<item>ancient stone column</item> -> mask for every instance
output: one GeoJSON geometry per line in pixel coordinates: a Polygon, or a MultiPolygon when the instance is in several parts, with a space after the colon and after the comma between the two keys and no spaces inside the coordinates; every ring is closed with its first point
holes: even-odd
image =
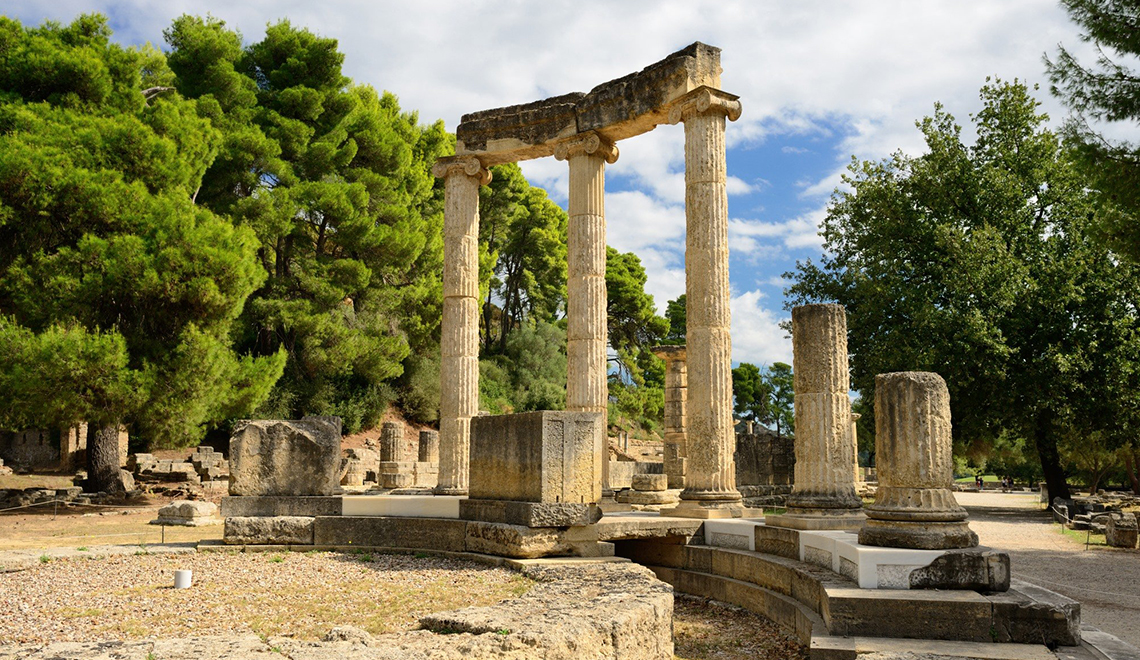
{"type": "Polygon", "coordinates": [[[666,362],[665,384],[664,435],[664,471],[667,477],[667,484],[670,489],[684,488],[685,467],[687,375],[685,345],[673,346],[657,346],[653,350],[655,355],[666,362]]]}
{"type": "Polygon", "coordinates": [[[801,529],[855,529],[863,524],[862,503],[855,490],[851,463],[854,453],[850,402],[845,309],[839,304],[815,304],[795,307],[792,311],[795,405],[795,452],[794,485],[787,501],[787,514],[783,516],[767,516],[766,524],[801,529]]]}
{"type": "Polygon", "coordinates": [[[859,534],[860,544],[890,547],[932,549],[966,548],[978,546],[978,537],[966,524],[967,513],[957,502],[952,492],[953,468],[950,402],[947,386],[938,374],[926,372],[898,372],[876,375],[875,400],[876,422],[876,461],[879,485],[875,503],[867,507],[867,522],[859,534]]]}
{"type": "Polygon", "coordinates": [[[478,268],[479,186],[490,182],[490,173],[476,157],[456,157],[440,158],[432,169],[435,176],[445,179],[443,306],[441,328],[440,481],[434,492],[443,495],[464,495],[468,487],[470,420],[478,411],[478,325],[479,293],[478,268]]]}
{"type": "Polygon", "coordinates": [[[423,430],[419,433],[418,456],[418,462],[438,463],[439,459],[439,432],[431,430],[423,430]]]}
{"type": "MultiPolygon", "coordinates": [[[[605,164],[617,162],[617,147],[592,130],[560,142],[555,149],[555,159],[568,161],[569,166],[567,319],[567,411],[607,413],[608,393],[607,370],[607,348],[606,233],[604,208],[605,164]]],[[[612,496],[608,481],[608,442],[602,427],[597,449],[601,455],[603,496],[612,496]]]]}
{"type": "Polygon", "coordinates": [[[384,422],[382,426],[380,440],[380,462],[387,462],[402,461],[404,452],[404,428],[403,424],[396,422],[384,422]]]}
{"type": "Polygon", "coordinates": [[[858,447],[857,422],[861,417],[862,414],[851,412],[851,441],[853,452],[853,475],[854,483],[857,484],[862,481],[860,477],[858,457],[859,452],[858,447]]]}
{"type": "Polygon", "coordinates": [[[669,123],[685,122],[687,350],[687,446],[685,485],[679,506],[669,511],[670,515],[703,518],[737,517],[742,515],[741,494],[736,490],[734,461],[735,437],[732,408],[730,309],[725,129],[726,119],[736,120],[742,112],[738,97],[704,86],[678,99],[670,109],[669,123]]]}

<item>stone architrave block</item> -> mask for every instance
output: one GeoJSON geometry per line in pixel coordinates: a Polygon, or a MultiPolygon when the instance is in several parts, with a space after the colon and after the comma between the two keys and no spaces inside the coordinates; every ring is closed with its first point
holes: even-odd
{"type": "Polygon", "coordinates": [[[1130,512],[1111,516],[1106,523],[1106,542],[1108,546],[1126,548],[1136,548],[1138,543],[1138,528],[1136,516],[1130,512]]]}
{"type": "Polygon", "coordinates": [[[230,475],[229,494],[236,496],[285,495],[299,496],[332,495],[338,491],[341,454],[340,419],[335,417],[307,417],[296,421],[268,420],[249,421],[238,425],[230,442],[230,475]]]}
{"type": "Polygon", "coordinates": [[[218,507],[214,503],[203,501],[177,500],[159,509],[157,519],[150,521],[150,524],[177,526],[201,526],[222,524],[222,519],[218,517],[218,507]]]}
{"type": "Polygon", "coordinates": [[[224,542],[228,544],[255,545],[312,545],[314,537],[314,517],[278,516],[274,517],[225,517],[224,542]]]}
{"type": "Polygon", "coordinates": [[[595,412],[541,411],[530,413],[476,417],[471,420],[470,469],[469,499],[504,500],[527,502],[589,504],[596,503],[601,497],[601,465],[605,428],[603,414],[595,412]]]}

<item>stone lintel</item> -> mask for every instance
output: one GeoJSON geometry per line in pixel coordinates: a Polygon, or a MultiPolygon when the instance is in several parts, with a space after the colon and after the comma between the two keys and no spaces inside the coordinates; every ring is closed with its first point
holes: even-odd
{"type": "Polygon", "coordinates": [[[636,73],[598,85],[587,93],[572,93],[520,105],[491,109],[464,115],[456,131],[457,138],[456,153],[462,155],[478,155],[486,166],[553,155],[557,141],[585,132],[596,131],[611,142],[642,134],[667,121],[671,103],[700,87],[718,88],[720,84],[720,49],[697,42],[636,73]]]}
{"type": "Polygon", "coordinates": [[[602,518],[602,511],[596,504],[564,503],[543,503],[497,500],[465,499],[459,502],[459,518],[466,520],[517,525],[532,528],[560,528],[592,525],[602,518]]]}

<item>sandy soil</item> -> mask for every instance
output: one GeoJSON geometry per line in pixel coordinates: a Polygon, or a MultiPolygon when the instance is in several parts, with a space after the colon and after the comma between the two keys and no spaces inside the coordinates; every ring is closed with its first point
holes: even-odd
{"type": "Polygon", "coordinates": [[[983,545],[1006,551],[1010,554],[1012,575],[1077,600],[1082,604],[1082,622],[1114,635],[1136,646],[1140,646],[1140,551],[1093,546],[1086,550],[1084,543],[1062,533],[1041,504],[1037,494],[956,493],[957,500],[970,512],[970,525],[978,534],[983,545]]]}

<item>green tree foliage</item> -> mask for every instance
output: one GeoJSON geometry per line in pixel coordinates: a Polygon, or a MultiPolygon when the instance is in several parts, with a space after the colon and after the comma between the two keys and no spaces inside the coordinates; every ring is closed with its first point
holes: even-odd
{"type": "Polygon", "coordinates": [[[986,447],[1005,434],[1028,440],[1037,452],[1052,496],[1069,495],[1058,447],[1063,440],[1102,431],[1116,443],[1134,431],[1137,406],[1138,322],[1140,283],[1135,270],[1092,240],[1090,222],[1096,200],[1056,136],[1044,128],[1045,119],[1025,85],[995,82],[981,89],[982,110],[973,118],[978,138],[973,145],[964,144],[954,119],[940,107],[920,124],[930,153],[915,158],[899,153],[882,162],[854,162],[845,181],[851,189],[835,193],[822,229],[828,251],[821,264],[798,263],[791,292],[794,302],[835,301],[847,307],[854,388],[870,397],[876,373],[922,369],[941,373],[950,388],[955,438],[960,444],[986,447]]]}
{"type": "Polygon", "coordinates": [[[665,318],[669,323],[669,329],[663,341],[666,344],[685,344],[687,333],[687,319],[686,294],[681,294],[678,298],[668,301],[665,318]]]}
{"type": "Polygon", "coordinates": [[[781,362],[775,362],[765,371],[764,378],[770,392],[769,409],[770,423],[778,434],[788,437],[794,437],[794,393],[793,374],[791,365],[781,362]]]}
{"type": "Polygon", "coordinates": [[[391,395],[384,385],[402,374],[405,360],[415,351],[425,355],[437,342],[441,311],[442,217],[439,191],[429,170],[436,157],[452,147],[441,123],[421,128],[414,113],[402,113],[395,96],[355,84],[341,73],[343,58],[335,42],[283,21],[269,26],[264,39],[243,49],[240,36],[218,19],[182,16],[165,33],[177,90],[198,101],[201,113],[222,131],[220,155],[204,173],[198,201],[256,232],[261,264],[269,276],[248,302],[239,345],[262,355],[284,350],[289,356],[287,368],[273,395],[272,408],[295,415],[310,413],[342,415],[349,430],[376,423],[391,395]]]}
{"type": "Polygon", "coordinates": [[[565,307],[567,271],[566,235],[567,229],[567,213],[549,199],[544,190],[528,185],[517,164],[494,166],[491,184],[480,190],[480,225],[481,277],[485,279],[482,330],[484,350],[500,354],[505,350],[510,332],[523,326],[527,319],[549,323],[556,320],[565,307]]]}
{"type": "Polygon", "coordinates": [[[770,402],[772,393],[769,385],[763,377],[760,370],[756,365],[749,363],[742,363],[732,370],[734,411],[740,418],[767,425],[772,420],[770,402]]]}
{"type": "Polygon", "coordinates": [[[257,261],[255,235],[195,204],[192,198],[222,141],[197,104],[162,86],[172,78],[160,53],[151,48],[125,49],[110,42],[110,31],[103,17],[83,15],[66,28],[52,22],[31,30],[0,16],[0,195],[0,332],[6,339],[0,361],[1,424],[8,426],[66,426],[82,420],[90,421],[89,466],[93,487],[107,489],[118,472],[117,451],[108,451],[105,431],[124,423],[155,445],[183,446],[197,442],[207,424],[229,416],[248,414],[264,397],[283,369],[284,355],[270,351],[261,358],[241,358],[230,348],[230,333],[248,295],[266,278],[257,261]]]}
{"type": "Polygon", "coordinates": [[[656,309],[652,295],[645,293],[646,274],[639,258],[633,253],[621,253],[607,245],[606,282],[609,344],[617,357],[610,359],[616,365],[609,378],[609,394],[619,418],[639,420],[644,426],[662,418],[664,403],[664,364],[651,351],[652,347],[661,343],[669,328],[669,322],[656,314],[656,309]]]}
{"type": "Polygon", "coordinates": [[[1136,262],[1140,262],[1140,144],[1106,139],[1089,121],[1140,122],[1140,76],[1134,68],[1140,52],[1140,4],[1133,0],[1060,0],[1069,15],[1083,30],[1082,39],[1096,45],[1099,56],[1094,64],[1082,63],[1063,46],[1054,60],[1046,60],[1053,91],[1072,109],[1073,114],[1065,127],[1066,136],[1072,144],[1093,186],[1104,193],[1112,203],[1097,210],[1100,227],[1110,236],[1115,247],[1136,262]]]}

